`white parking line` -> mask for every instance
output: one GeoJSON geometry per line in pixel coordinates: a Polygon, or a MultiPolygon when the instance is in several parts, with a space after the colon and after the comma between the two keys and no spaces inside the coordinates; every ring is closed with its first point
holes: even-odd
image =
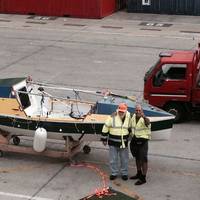
{"type": "Polygon", "coordinates": [[[6,196],[19,198],[33,200],[53,200],[53,199],[38,197],[33,197],[26,195],[16,194],[4,192],[0,192],[0,196],[6,196]]]}
{"type": "MultiPolygon", "coordinates": [[[[127,37],[145,37],[158,38],[156,37],[171,39],[175,39],[192,40],[197,39],[200,37],[199,34],[194,34],[194,33],[189,35],[188,33],[179,33],[179,29],[178,31],[174,31],[175,33],[173,34],[180,34],[180,36],[175,35],[171,35],[161,34],[160,35],[154,34],[146,34],[130,32],[111,32],[101,31],[98,29],[92,29],[88,30],[86,29],[82,29],[77,31],[77,29],[66,29],[58,28],[57,30],[54,28],[43,27],[42,30],[45,31],[55,31],[71,33],[79,33],[77,34],[86,33],[104,35],[115,35],[127,37]]],[[[9,29],[14,30],[12,29],[19,30],[25,30],[24,27],[17,27],[11,26],[13,27],[5,26],[1,26],[0,24],[0,29],[9,29]]],[[[41,27],[30,27],[31,30],[41,30],[41,27]]]]}

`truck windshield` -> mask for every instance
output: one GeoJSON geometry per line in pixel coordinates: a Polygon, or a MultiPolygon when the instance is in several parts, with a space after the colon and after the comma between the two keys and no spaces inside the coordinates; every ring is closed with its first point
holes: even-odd
{"type": "Polygon", "coordinates": [[[145,74],[144,78],[144,82],[146,82],[146,81],[150,75],[151,75],[153,71],[156,67],[160,61],[160,58],[154,65],[150,67],[150,68],[145,74]]]}

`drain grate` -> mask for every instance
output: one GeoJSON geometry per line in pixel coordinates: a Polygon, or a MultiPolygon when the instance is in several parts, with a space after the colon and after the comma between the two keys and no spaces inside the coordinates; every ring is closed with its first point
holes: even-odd
{"type": "Polygon", "coordinates": [[[70,26],[83,27],[87,25],[81,24],[77,24],[65,23],[64,26],[70,26]]]}
{"type": "Polygon", "coordinates": [[[184,33],[191,33],[200,34],[200,31],[190,31],[182,30],[179,32],[184,33]]]}
{"type": "Polygon", "coordinates": [[[115,29],[123,29],[123,27],[111,26],[103,25],[105,26],[101,26],[102,28],[115,29]]]}
{"type": "Polygon", "coordinates": [[[32,27],[28,25],[26,25],[21,26],[26,28],[27,27],[32,27]]]}
{"type": "Polygon", "coordinates": [[[27,19],[41,20],[56,20],[57,18],[58,17],[50,16],[32,16],[34,15],[27,17],[27,19]]]}
{"type": "Polygon", "coordinates": [[[48,24],[46,22],[36,21],[26,21],[26,23],[37,24],[43,24],[41,25],[46,24],[48,24]]]}
{"type": "Polygon", "coordinates": [[[139,30],[143,30],[154,31],[163,31],[160,29],[154,29],[146,28],[142,28],[139,30]]]}
{"type": "Polygon", "coordinates": [[[11,22],[11,20],[1,19],[0,18],[0,22],[11,22]]]}
{"type": "Polygon", "coordinates": [[[161,27],[169,27],[173,25],[174,24],[165,23],[161,23],[147,22],[142,22],[138,25],[143,26],[148,26],[161,27]]]}

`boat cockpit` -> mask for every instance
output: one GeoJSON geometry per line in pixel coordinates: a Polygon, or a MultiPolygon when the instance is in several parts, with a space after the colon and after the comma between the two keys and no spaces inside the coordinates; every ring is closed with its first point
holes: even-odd
{"type": "Polygon", "coordinates": [[[91,114],[95,112],[95,104],[90,102],[75,100],[74,99],[62,98],[55,97],[52,95],[48,93],[42,87],[32,84],[30,84],[25,80],[13,86],[13,90],[15,94],[17,100],[20,105],[20,107],[25,113],[28,117],[35,117],[52,118],[56,118],[60,119],[67,118],[83,119],[89,114],[91,114]]]}

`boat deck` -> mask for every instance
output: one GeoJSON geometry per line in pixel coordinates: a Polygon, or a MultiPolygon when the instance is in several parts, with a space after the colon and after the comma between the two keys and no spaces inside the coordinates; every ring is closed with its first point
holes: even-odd
{"type": "MultiPolygon", "coordinates": [[[[26,118],[27,116],[24,111],[20,109],[20,106],[17,100],[12,98],[0,98],[0,114],[3,115],[12,115],[18,117],[26,118]]],[[[81,119],[77,119],[69,116],[66,116],[66,118],[56,117],[49,117],[49,118],[46,116],[33,116],[32,119],[34,120],[38,120],[39,117],[41,121],[43,119],[46,121],[57,121],[72,122],[76,121],[76,122],[80,121],[88,123],[92,122],[94,123],[99,122],[103,122],[106,120],[107,116],[108,115],[90,114],[85,117],[86,118],[81,119]]]]}
{"type": "Polygon", "coordinates": [[[17,100],[16,99],[6,98],[0,98],[0,111],[1,115],[13,115],[21,117],[26,117],[26,115],[23,110],[20,109],[20,106],[17,100]]]}

